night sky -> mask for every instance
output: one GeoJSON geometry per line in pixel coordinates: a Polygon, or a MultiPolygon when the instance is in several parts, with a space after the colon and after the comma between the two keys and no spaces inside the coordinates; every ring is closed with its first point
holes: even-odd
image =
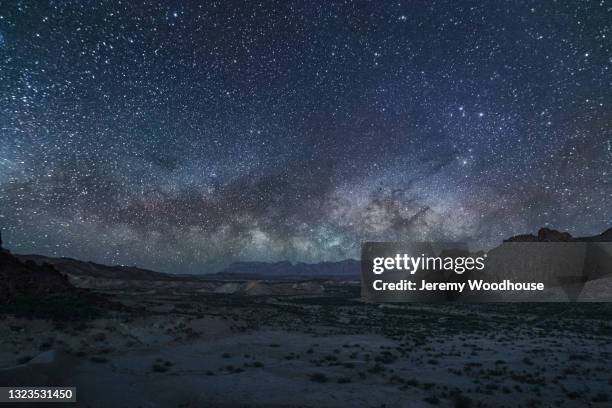
{"type": "Polygon", "coordinates": [[[507,237],[548,226],[578,235],[598,234],[612,225],[612,3],[608,1],[345,2],[277,1],[164,2],[63,0],[49,1],[1,1],[0,6],[0,222],[6,243],[13,252],[65,256],[111,264],[133,264],[168,272],[207,273],[235,260],[284,260],[313,262],[357,257],[363,240],[462,240],[487,248],[507,237]]]}

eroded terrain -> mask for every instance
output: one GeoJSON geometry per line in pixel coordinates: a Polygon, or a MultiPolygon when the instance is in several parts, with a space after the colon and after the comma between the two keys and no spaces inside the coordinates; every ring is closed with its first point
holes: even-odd
{"type": "Polygon", "coordinates": [[[419,407],[537,406],[604,407],[612,405],[612,307],[604,304],[375,305],[360,302],[358,286],[326,283],[322,294],[293,296],[214,293],[179,286],[113,289],[102,293],[125,307],[75,322],[27,318],[6,314],[0,318],[0,377],[2,384],[41,385],[75,385],[78,389],[79,406],[90,407],[419,407]]]}

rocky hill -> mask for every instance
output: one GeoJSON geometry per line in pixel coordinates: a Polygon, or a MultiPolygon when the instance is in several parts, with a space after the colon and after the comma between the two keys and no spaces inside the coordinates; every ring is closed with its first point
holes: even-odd
{"type": "Polygon", "coordinates": [[[536,235],[527,234],[518,235],[503,241],[506,242],[612,242],[612,228],[610,228],[598,235],[586,237],[572,237],[572,235],[567,232],[561,232],[553,229],[545,228],[541,228],[536,235]]]}
{"type": "Polygon", "coordinates": [[[45,264],[39,265],[31,261],[22,261],[7,251],[0,248],[0,304],[9,304],[20,298],[61,293],[70,293],[76,290],[70,283],[65,275],[61,273],[50,264],[45,264]]]}
{"type": "MultiPolygon", "coordinates": [[[[360,261],[351,259],[335,262],[305,263],[292,263],[288,261],[276,262],[235,262],[220,272],[203,275],[175,275],[162,273],[131,266],[110,266],[67,258],[55,258],[36,255],[11,255],[4,251],[2,256],[9,257],[1,262],[12,265],[10,269],[24,268],[29,270],[38,271],[42,270],[60,272],[67,275],[75,282],[74,278],[131,281],[146,281],[155,282],[217,280],[272,280],[287,281],[321,279],[351,281],[360,279],[360,261]]],[[[612,227],[598,235],[587,237],[573,237],[568,233],[546,228],[541,228],[536,235],[532,234],[517,235],[503,242],[612,242],[612,227]]],[[[48,272],[46,276],[51,276],[48,272]]]]}
{"type": "Polygon", "coordinates": [[[37,255],[19,255],[16,257],[25,262],[33,262],[38,265],[48,264],[53,266],[64,273],[72,276],[81,277],[88,277],[108,279],[137,280],[149,280],[153,281],[174,280],[180,279],[181,277],[130,266],[110,266],[86,261],[82,261],[70,258],[56,258],[37,255]]]}

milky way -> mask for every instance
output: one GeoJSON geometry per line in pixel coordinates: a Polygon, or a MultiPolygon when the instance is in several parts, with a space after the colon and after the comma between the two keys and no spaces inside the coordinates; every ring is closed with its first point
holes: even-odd
{"type": "Polygon", "coordinates": [[[323,261],[355,257],[363,240],[464,240],[483,247],[497,244],[505,237],[549,226],[579,235],[600,233],[612,223],[612,5],[608,2],[335,2],[323,1],[203,2],[73,1],[0,2],[0,222],[6,242],[14,252],[67,256],[113,264],[131,264],[172,272],[207,273],[235,260],[323,261]]]}

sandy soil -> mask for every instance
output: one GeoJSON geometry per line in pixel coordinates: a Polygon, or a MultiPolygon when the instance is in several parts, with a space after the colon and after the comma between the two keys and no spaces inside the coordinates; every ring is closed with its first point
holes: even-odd
{"type": "Polygon", "coordinates": [[[14,385],[67,385],[78,387],[78,407],[424,407],[530,406],[605,407],[612,405],[612,322],[612,307],[603,304],[431,305],[368,305],[357,301],[355,288],[327,288],[332,297],[241,296],[229,294],[206,294],[176,295],[145,291],[106,292],[129,309],[82,322],[55,322],[4,315],[0,319],[0,383],[14,385]]]}

